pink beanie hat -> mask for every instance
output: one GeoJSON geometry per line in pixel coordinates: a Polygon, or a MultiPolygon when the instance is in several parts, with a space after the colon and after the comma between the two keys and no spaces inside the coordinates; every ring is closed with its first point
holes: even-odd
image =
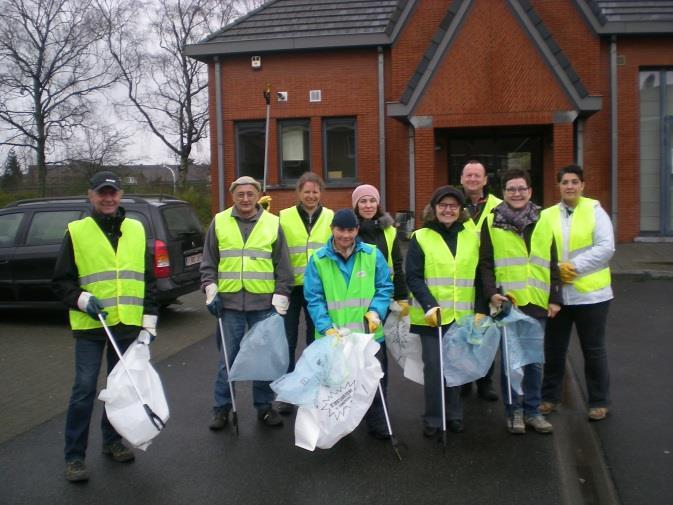
{"type": "Polygon", "coordinates": [[[352,203],[353,207],[356,207],[357,203],[362,197],[369,196],[374,197],[377,203],[380,204],[380,196],[378,191],[373,185],[364,184],[356,187],[352,194],[352,203]]]}

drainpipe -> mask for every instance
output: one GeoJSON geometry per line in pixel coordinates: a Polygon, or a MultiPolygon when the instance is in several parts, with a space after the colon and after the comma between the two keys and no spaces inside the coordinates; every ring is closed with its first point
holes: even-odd
{"type": "Polygon", "coordinates": [[[216,131],[217,157],[218,203],[218,210],[222,212],[225,208],[225,192],[224,169],[224,148],[223,129],[222,106],[221,73],[221,64],[218,57],[215,55],[215,90],[216,112],[216,122],[215,127],[216,131]]]}
{"type": "Polygon", "coordinates": [[[576,142],[575,163],[580,166],[584,168],[584,136],[585,120],[582,118],[578,118],[576,125],[576,142]]]}
{"type": "Polygon", "coordinates": [[[412,222],[413,226],[411,228],[412,230],[416,228],[416,209],[415,186],[415,180],[416,176],[415,169],[415,128],[412,124],[408,124],[408,143],[409,161],[408,159],[409,167],[409,210],[413,212],[414,218],[412,222]]]}
{"type": "Polygon", "coordinates": [[[611,136],[611,216],[614,229],[617,230],[618,210],[618,175],[617,171],[618,167],[618,111],[617,68],[617,37],[612,34],[610,45],[610,82],[611,104],[611,118],[610,122],[611,136]]]}
{"type": "Polygon", "coordinates": [[[382,47],[378,45],[378,118],[379,126],[378,130],[379,152],[379,189],[381,201],[384,208],[388,209],[386,197],[386,169],[385,128],[385,108],[384,85],[384,56],[382,47]]]}

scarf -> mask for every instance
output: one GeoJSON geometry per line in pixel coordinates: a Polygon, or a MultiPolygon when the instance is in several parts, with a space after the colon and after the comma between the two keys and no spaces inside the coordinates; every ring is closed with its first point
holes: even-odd
{"type": "Polygon", "coordinates": [[[522,236],[526,227],[537,222],[539,218],[541,208],[533,203],[529,201],[523,209],[519,210],[514,209],[504,202],[493,209],[494,218],[493,223],[494,227],[507,230],[512,231],[522,236]]]}

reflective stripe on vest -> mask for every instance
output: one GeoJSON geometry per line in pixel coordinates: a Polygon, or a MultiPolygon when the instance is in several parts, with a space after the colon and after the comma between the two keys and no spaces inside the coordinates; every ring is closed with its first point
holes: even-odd
{"type": "MultiPolygon", "coordinates": [[[[474,312],[474,304],[475,294],[474,281],[479,255],[479,238],[471,229],[465,228],[458,234],[455,258],[445,241],[439,233],[428,228],[423,228],[416,231],[414,235],[425,256],[424,271],[425,282],[429,290],[441,308],[441,324],[445,325],[450,323],[474,312]]],[[[413,298],[410,309],[410,318],[411,324],[427,326],[424,316],[426,310],[413,298]]]]}
{"type": "MultiPolygon", "coordinates": [[[[595,227],[595,207],[599,202],[589,198],[581,197],[570,218],[570,222],[567,259],[571,260],[593,246],[593,235],[595,227]]],[[[599,270],[578,276],[572,283],[576,290],[583,293],[594,292],[611,285],[611,276],[609,266],[599,270]]],[[[563,253],[563,235],[561,221],[561,206],[557,204],[543,211],[542,216],[550,220],[550,225],[554,234],[558,253],[559,261],[565,257],[563,253]]]]}
{"type": "MultiPolygon", "coordinates": [[[[144,309],[145,280],[145,257],[146,243],[144,226],[138,221],[127,217],[122,221],[121,232],[116,251],[93,218],[88,217],[71,223],[68,226],[72,241],[75,262],[78,271],[80,287],[98,298],[108,314],[106,322],[111,326],[121,323],[128,325],[141,326],[144,309]]],[[[73,330],[88,330],[102,327],[101,323],[80,310],[69,310],[70,325],[73,330]]]]}
{"type": "Polygon", "coordinates": [[[326,244],[331,235],[330,225],[334,214],[332,210],[323,207],[319,217],[312,227],[310,235],[307,231],[306,227],[296,207],[280,210],[280,223],[288,245],[291,264],[293,269],[295,286],[304,285],[304,274],[308,261],[315,251],[326,244]]]}
{"type": "Polygon", "coordinates": [[[522,237],[511,231],[493,227],[493,213],[486,220],[493,247],[496,284],[503,289],[503,294],[510,293],[514,296],[518,305],[523,306],[531,303],[546,309],[548,308],[550,286],[550,267],[551,249],[553,234],[546,219],[540,219],[536,224],[531,238],[530,251],[527,251],[526,245],[522,237]]]}
{"type": "MultiPolygon", "coordinates": [[[[372,246],[369,252],[361,250],[355,252],[354,265],[348,285],[336,262],[332,258],[315,256],[313,260],[322,283],[329,316],[335,326],[339,328],[348,328],[359,333],[364,331],[364,316],[368,309],[375,293],[376,257],[377,248],[372,246]]],[[[375,340],[379,341],[383,340],[383,331],[380,327],[375,333],[375,340]]],[[[323,337],[316,329],[315,338],[323,337]]]]}
{"type": "Polygon", "coordinates": [[[231,214],[232,209],[230,208],[215,215],[215,229],[218,240],[220,259],[218,266],[218,291],[225,293],[239,292],[242,288],[251,293],[260,294],[272,294],[275,289],[275,278],[272,257],[272,246],[276,242],[278,235],[279,218],[268,212],[263,211],[244,244],[237,220],[231,214]]]}
{"type": "Polygon", "coordinates": [[[484,207],[481,213],[477,222],[475,223],[473,219],[469,218],[464,224],[464,228],[471,229],[479,235],[481,232],[483,225],[487,218],[491,213],[492,209],[499,205],[503,201],[490,193],[484,207]]]}

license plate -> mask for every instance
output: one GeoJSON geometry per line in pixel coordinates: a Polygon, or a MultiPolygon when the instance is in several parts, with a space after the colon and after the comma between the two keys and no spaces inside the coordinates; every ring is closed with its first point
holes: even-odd
{"type": "Polygon", "coordinates": [[[203,254],[200,253],[196,254],[185,257],[185,265],[188,266],[194,265],[200,263],[202,259],[202,255],[203,254]]]}

